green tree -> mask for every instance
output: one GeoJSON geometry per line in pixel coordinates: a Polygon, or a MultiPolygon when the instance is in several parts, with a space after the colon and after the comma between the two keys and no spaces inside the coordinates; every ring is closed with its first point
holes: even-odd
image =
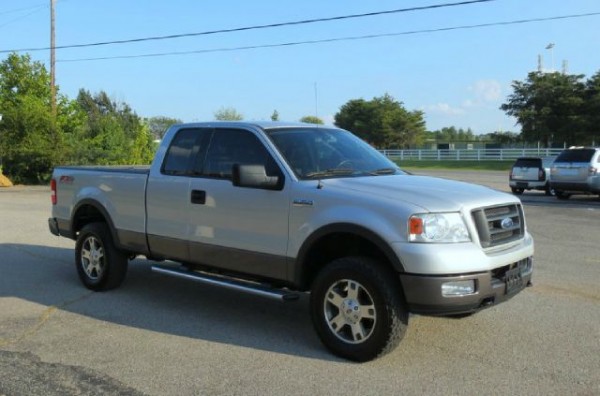
{"type": "Polygon", "coordinates": [[[552,73],[531,72],[525,81],[514,81],[512,85],[513,92],[505,103],[499,107],[509,115],[515,117],[520,125],[523,140],[527,142],[540,142],[547,147],[553,142],[563,142],[569,145],[580,143],[585,139],[584,127],[586,118],[584,104],[584,96],[585,84],[581,81],[584,75],[569,75],[556,72],[552,73]]]}
{"type": "Polygon", "coordinates": [[[323,120],[316,116],[312,116],[308,115],[310,116],[305,116],[300,119],[299,121],[305,123],[313,124],[322,125],[324,124],[323,120]]]}
{"type": "Polygon", "coordinates": [[[242,114],[238,112],[235,108],[228,107],[228,108],[221,107],[219,110],[214,113],[214,116],[216,120],[225,121],[240,121],[244,118],[242,114]]]}
{"type": "Polygon", "coordinates": [[[600,70],[586,82],[584,112],[586,116],[584,131],[585,129],[586,140],[580,143],[587,144],[596,145],[600,144],[600,70]]]}
{"type": "Polygon", "coordinates": [[[154,139],[162,139],[167,129],[172,125],[181,123],[183,122],[179,119],[163,116],[154,116],[156,117],[151,117],[144,120],[150,132],[154,139]]]}
{"type": "MultiPolygon", "coordinates": [[[[39,62],[32,62],[30,55],[19,55],[12,53],[0,65],[0,112],[3,116],[0,126],[0,157],[2,161],[3,171],[16,182],[29,182],[38,183],[47,180],[51,169],[61,155],[62,138],[50,108],[50,78],[45,66],[39,62]]],[[[64,100],[60,100],[59,105],[64,104],[64,100]]],[[[63,109],[59,108],[59,113],[64,113],[63,109]]]]}
{"type": "Polygon", "coordinates": [[[106,165],[129,164],[146,164],[151,162],[154,152],[153,138],[148,128],[131,108],[128,104],[115,102],[103,91],[93,95],[88,91],[80,89],[77,99],[79,111],[83,112],[83,125],[70,136],[75,148],[72,157],[73,162],[84,164],[99,164],[106,165]]]}
{"type": "Polygon", "coordinates": [[[271,116],[271,120],[274,121],[279,121],[279,114],[277,110],[274,110],[271,116]]]}
{"type": "Polygon", "coordinates": [[[403,104],[387,94],[381,97],[376,97],[369,101],[362,99],[351,100],[342,106],[335,116],[335,124],[340,127],[351,131],[374,146],[380,148],[405,148],[420,144],[425,134],[425,123],[422,111],[409,111],[404,108],[403,104]]]}

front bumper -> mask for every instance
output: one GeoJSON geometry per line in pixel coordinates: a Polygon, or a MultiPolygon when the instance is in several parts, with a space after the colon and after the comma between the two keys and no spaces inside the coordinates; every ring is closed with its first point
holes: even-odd
{"type": "Polygon", "coordinates": [[[533,269],[533,256],[524,259],[509,265],[485,272],[461,275],[440,276],[407,274],[400,274],[400,278],[410,312],[427,315],[448,315],[474,312],[500,303],[509,299],[531,284],[531,280],[533,269]],[[475,284],[475,293],[461,296],[442,296],[442,285],[446,282],[473,280],[475,284]],[[507,271],[519,268],[518,272],[520,275],[518,285],[513,278],[507,279],[507,271]]]}

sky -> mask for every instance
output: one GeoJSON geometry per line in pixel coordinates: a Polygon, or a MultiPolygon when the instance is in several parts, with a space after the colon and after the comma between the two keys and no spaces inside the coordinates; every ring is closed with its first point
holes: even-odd
{"type": "MultiPolygon", "coordinates": [[[[188,122],[213,120],[215,112],[223,108],[234,108],[248,120],[268,120],[276,109],[281,121],[298,121],[302,116],[315,115],[331,125],[340,107],[350,100],[361,98],[367,100],[387,94],[402,102],[406,109],[423,111],[428,131],[445,127],[470,128],[477,134],[499,131],[520,131],[519,126],[499,108],[512,92],[511,82],[525,80],[529,72],[537,70],[540,55],[544,71],[561,70],[565,62],[569,73],[591,76],[600,70],[600,0],[492,0],[475,3],[302,24],[109,45],[56,49],[56,79],[60,93],[74,100],[81,87],[93,93],[105,90],[115,101],[128,103],[141,117],[168,116],[188,122]],[[509,24],[504,23],[586,14],[597,15],[509,24]],[[159,56],[117,58],[149,54],[163,54],[159,56]],[[277,44],[308,42],[312,43],[282,46],[277,44]]],[[[151,0],[56,0],[56,47],[215,31],[456,3],[464,0],[299,1],[279,0],[236,1],[151,0]]],[[[50,67],[50,0],[0,0],[0,61],[7,59],[7,51],[16,50],[50,67]]]]}

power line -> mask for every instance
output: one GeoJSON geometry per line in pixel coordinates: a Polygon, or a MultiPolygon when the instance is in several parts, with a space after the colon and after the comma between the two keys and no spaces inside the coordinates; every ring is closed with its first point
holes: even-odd
{"type": "Polygon", "coordinates": [[[62,59],[56,61],[58,62],[76,62],[117,59],[128,59],[169,56],[223,52],[231,52],[235,51],[293,46],[360,40],[409,35],[444,32],[449,31],[513,25],[521,24],[587,17],[600,15],[600,12],[592,12],[594,13],[575,14],[541,18],[536,18],[508,21],[504,21],[480,24],[448,27],[429,29],[400,32],[333,38],[282,43],[246,46],[223,48],[168,52],[144,54],[100,57],[73,59],[62,59]]]}
{"type": "Polygon", "coordinates": [[[0,15],[4,15],[13,13],[17,13],[19,12],[28,10],[42,7],[46,7],[48,5],[45,3],[39,3],[39,4],[26,7],[19,8],[17,9],[13,9],[5,11],[0,12],[0,15]]]}
{"type": "Polygon", "coordinates": [[[23,8],[19,10],[15,10],[4,13],[7,14],[10,12],[14,12],[22,10],[32,9],[34,10],[24,15],[20,16],[2,24],[0,24],[0,28],[1,28],[15,22],[30,16],[48,7],[47,5],[40,5],[33,7],[23,8]]]}
{"type": "MultiPolygon", "coordinates": [[[[470,0],[460,2],[436,4],[432,5],[399,9],[348,15],[332,17],[311,19],[276,23],[263,25],[258,25],[243,27],[200,32],[148,37],[120,40],[90,43],[66,45],[54,47],[58,49],[79,48],[121,44],[136,43],[150,41],[164,40],[188,37],[192,37],[245,31],[308,24],[323,22],[327,22],[367,17],[392,14],[427,10],[452,7],[491,2],[497,0],[470,0]]],[[[45,47],[39,48],[28,48],[20,49],[0,50],[0,53],[17,52],[29,52],[49,50],[51,48],[45,47]]]]}

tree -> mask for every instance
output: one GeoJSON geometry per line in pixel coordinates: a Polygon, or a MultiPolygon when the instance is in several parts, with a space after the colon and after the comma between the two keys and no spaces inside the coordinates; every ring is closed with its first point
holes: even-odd
{"type": "Polygon", "coordinates": [[[522,129],[522,139],[527,142],[540,142],[548,148],[552,142],[563,142],[569,145],[576,144],[585,140],[584,128],[586,116],[584,110],[584,90],[583,75],[569,75],[556,72],[552,73],[530,72],[526,81],[513,81],[513,92],[501,107],[507,114],[516,118],[522,129]]]}
{"type": "Polygon", "coordinates": [[[50,108],[50,77],[44,65],[39,62],[32,62],[30,55],[19,55],[12,53],[0,65],[0,106],[3,116],[0,126],[0,155],[4,172],[16,182],[29,182],[38,183],[46,180],[53,165],[60,156],[61,136],[50,108]]]}
{"type": "Polygon", "coordinates": [[[271,116],[271,120],[274,121],[279,121],[279,114],[277,110],[274,110],[271,116]]]}
{"type": "Polygon", "coordinates": [[[335,124],[339,127],[349,130],[376,147],[383,148],[405,148],[421,143],[425,133],[425,123],[422,111],[409,111],[404,108],[402,102],[396,101],[389,93],[381,97],[376,97],[369,101],[362,99],[355,99],[349,101],[341,107],[339,112],[335,116],[335,124]]]}
{"type": "Polygon", "coordinates": [[[148,128],[131,108],[128,104],[115,102],[103,91],[93,95],[88,91],[81,89],[76,100],[79,108],[84,114],[84,124],[70,136],[75,148],[72,158],[74,162],[82,164],[100,164],[107,165],[130,164],[146,164],[151,162],[154,153],[153,138],[148,128]]]}
{"type": "Polygon", "coordinates": [[[580,142],[584,144],[598,145],[600,141],[600,70],[586,82],[585,91],[584,111],[586,115],[586,119],[584,128],[586,136],[586,141],[580,142]]]}
{"type": "Polygon", "coordinates": [[[167,129],[172,125],[182,123],[181,119],[172,118],[164,116],[156,116],[145,119],[144,121],[148,128],[153,138],[160,140],[162,139],[167,129]]]}
{"type": "Polygon", "coordinates": [[[235,109],[230,107],[226,108],[222,107],[219,110],[214,113],[214,116],[216,120],[225,121],[238,121],[243,120],[244,116],[235,109]]]}
{"type": "Polygon", "coordinates": [[[323,120],[316,116],[312,116],[308,115],[310,116],[305,116],[300,119],[299,121],[305,123],[313,124],[322,125],[324,124],[323,120]]]}

